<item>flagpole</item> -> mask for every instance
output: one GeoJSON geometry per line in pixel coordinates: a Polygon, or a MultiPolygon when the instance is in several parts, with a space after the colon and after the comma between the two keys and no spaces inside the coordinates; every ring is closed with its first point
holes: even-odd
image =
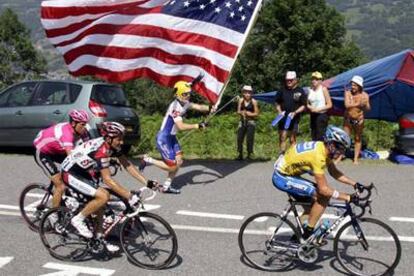
{"type": "Polygon", "coordinates": [[[229,76],[225,83],[220,92],[219,97],[215,105],[214,106],[216,109],[220,103],[225,90],[228,84],[234,69],[238,56],[243,48],[248,37],[252,29],[258,18],[259,11],[261,10],[262,6],[262,0],[259,0],[254,12],[253,13],[252,18],[253,16],[253,20],[250,21],[248,26],[247,27],[247,31],[243,39],[242,46],[238,48],[238,49],[235,56],[235,61],[230,71],[229,76]]]}
{"type": "MultiPolygon", "coordinates": [[[[246,42],[247,38],[252,30],[252,29],[258,18],[259,11],[261,10],[263,0],[258,0],[258,2],[252,16],[254,20],[250,20],[250,21],[247,27],[247,30],[244,37],[243,38],[242,46],[238,48],[238,49],[235,56],[235,61],[230,71],[229,76],[226,81],[220,92],[219,97],[217,101],[214,106],[216,108],[216,112],[210,113],[204,121],[208,122],[219,112],[236,99],[240,97],[237,95],[234,97],[223,106],[222,108],[218,109],[217,108],[221,101],[222,97],[230,79],[237,59],[246,42]]],[[[180,139],[182,143],[192,132],[192,130],[187,133],[180,139]]]]}

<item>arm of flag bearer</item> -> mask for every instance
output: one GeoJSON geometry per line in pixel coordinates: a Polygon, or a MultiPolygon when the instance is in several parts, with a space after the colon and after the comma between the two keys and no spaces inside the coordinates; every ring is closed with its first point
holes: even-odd
{"type": "Polygon", "coordinates": [[[110,82],[122,82],[137,78],[149,78],[163,85],[172,87],[179,80],[191,81],[200,74],[205,75],[195,88],[196,92],[208,99],[210,103],[218,105],[230,76],[233,66],[256,19],[263,0],[116,0],[51,0],[41,2],[41,21],[49,40],[63,56],[69,72],[75,76],[92,75],[110,82]]]}

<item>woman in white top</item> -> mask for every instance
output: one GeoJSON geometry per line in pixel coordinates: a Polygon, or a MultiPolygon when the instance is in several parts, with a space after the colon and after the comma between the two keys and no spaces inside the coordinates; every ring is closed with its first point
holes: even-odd
{"type": "Polygon", "coordinates": [[[309,90],[307,106],[310,112],[311,124],[311,135],[313,141],[322,141],[327,127],[329,118],[328,117],[327,112],[332,106],[332,102],[327,88],[322,85],[322,80],[323,78],[321,73],[316,71],[312,73],[312,77],[311,86],[309,90]]]}

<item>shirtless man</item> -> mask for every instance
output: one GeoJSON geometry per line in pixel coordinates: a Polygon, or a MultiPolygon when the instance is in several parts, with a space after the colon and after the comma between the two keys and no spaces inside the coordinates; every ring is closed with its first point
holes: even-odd
{"type": "Polygon", "coordinates": [[[361,139],[364,126],[364,113],[371,109],[369,99],[369,95],[363,91],[363,78],[360,76],[354,76],[351,81],[351,90],[345,90],[345,108],[346,108],[344,116],[344,129],[350,136],[353,129],[354,133],[354,140],[355,144],[354,151],[354,158],[353,163],[358,165],[358,160],[361,149],[361,139]]]}

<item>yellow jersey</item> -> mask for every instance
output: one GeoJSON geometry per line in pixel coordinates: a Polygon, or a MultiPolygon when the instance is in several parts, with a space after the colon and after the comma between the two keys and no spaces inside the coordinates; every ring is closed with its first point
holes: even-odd
{"type": "Polygon", "coordinates": [[[281,173],[285,175],[292,176],[298,176],[302,174],[307,172],[311,172],[315,174],[324,174],[327,164],[330,160],[327,156],[325,146],[323,142],[320,141],[316,142],[306,142],[297,144],[289,148],[284,155],[279,158],[274,167],[281,173]]]}

